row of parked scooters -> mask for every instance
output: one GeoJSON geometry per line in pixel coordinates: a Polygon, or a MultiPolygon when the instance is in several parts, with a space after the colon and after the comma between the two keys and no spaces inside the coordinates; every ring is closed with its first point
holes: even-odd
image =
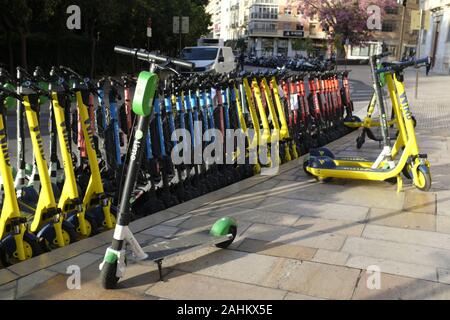
{"type": "Polygon", "coordinates": [[[283,56],[273,56],[263,57],[249,56],[244,61],[246,65],[268,68],[283,68],[295,71],[333,71],[336,67],[336,61],[332,59],[326,59],[322,57],[309,57],[301,56],[288,58],[283,56]]]}
{"type": "MultiPolygon", "coordinates": [[[[139,50],[141,58],[151,63],[152,73],[141,72],[139,77],[123,76],[120,80],[109,77],[96,81],[83,77],[68,67],[54,67],[47,73],[37,67],[32,74],[19,67],[14,77],[2,68],[0,72],[0,169],[2,181],[2,209],[0,219],[0,251],[2,264],[7,266],[112,228],[116,225],[126,225],[134,218],[156,212],[259,173],[264,168],[270,168],[297,158],[342,136],[353,130],[348,124],[359,120],[352,115],[353,109],[349,86],[349,72],[315,71],[296,73],[283,71],[247,72],[219,75],[193,74],[189,76],[171,72],[165,76],[157,70],[175,70],[169,66],[177,63],[174,59],[158,58],[139,50]],[[7,109],[15,109],[18,135],[17,167],[12,167],[8,151],[7,109]],[[40,116],[49,100],[49,163],[43,147],[40,116]],[[191,161],[198,152],[205,154],[208,149],[214,158],[232,159],[231,163],[191,161]],[[28,141],[25,137],[26,121],[34,154],[33,159],[24,159],[28,141]],[[244,145],[226,139],[228,130],[243,133],[244,145]],[[174,154],[178,153],[181,140],[182,162],[174,161],[174,154]],[[211,128],[222,134],[211,136],[211,128]],[[189,133],[180,138],[180,131],[189,133]],[[240,155],[244,162],[237,162],[240,155]]],[[[137,57],[137,51],[118,47],[115,51],[137,57]]]]}

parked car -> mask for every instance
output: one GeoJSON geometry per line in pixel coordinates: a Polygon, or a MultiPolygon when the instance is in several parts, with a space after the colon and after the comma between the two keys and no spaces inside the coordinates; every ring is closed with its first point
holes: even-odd
{"type": "Polygon", "coordinates": [[[187,47],[182,50],[181,57],[183,59],[195,63],[195,67],[194,72],[205,72],[228,73],[234,71],[236,68],[236,64],[235,57],[230,47],[220,46],[199,46],[195,47],[187,47]]]}

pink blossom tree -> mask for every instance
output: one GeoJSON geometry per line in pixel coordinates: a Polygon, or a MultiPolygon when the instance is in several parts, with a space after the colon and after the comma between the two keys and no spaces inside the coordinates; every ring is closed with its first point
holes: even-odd
{"type": "Polygon", "coordinates": [[[381,20],[387,7],[397,7],[396,0],[304,0],[294,1],[300,12],[309,17],[315,17],[320,21],[323,28],[330,36],[332,40],[338,40],[345,41],[347,38],[350,44],[356,45],[372,39],[374,29],[368,27],[368,22],[374,13],[370,10],[370,6],[376,6],[380,8],[379,12],[381,20]]]}

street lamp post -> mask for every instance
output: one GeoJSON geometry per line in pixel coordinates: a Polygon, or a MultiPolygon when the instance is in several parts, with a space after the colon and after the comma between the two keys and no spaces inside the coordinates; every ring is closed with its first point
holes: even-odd
{"type": "MultiPolygon", "coordinates": [[[[424,9],[420,8],[420,21],[419,34],[417,44],[416,54],[416,58],[420,58],[421,50],[422,32],[423,34],[422,28],[423,30],[423,10],[424,9]]],[[[416,72],[415,94],[415,99],[419,98],[418,97],[419,76],[419,69],[417,69],[416,72]]]]}
{"type": "Polygon", "coordinates": [[[404,34],[406,10],[407,0],[397,0],[397,3],[401,4],[403,8],[402,10],[401,29],[400,36],[399,51],[397,55],[399,61],[401,59],[403,44],[404,38],[404,34]]]}

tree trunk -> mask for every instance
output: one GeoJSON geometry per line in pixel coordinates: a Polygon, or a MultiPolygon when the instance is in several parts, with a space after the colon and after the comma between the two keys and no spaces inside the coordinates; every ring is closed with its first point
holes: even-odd
{"type": "Polygon", "coordinates": [[[9,70],[11,74],[14,74],[14,58],[12,42],[12,37],[11,32],[8,28],[6,31],[7,43],[8,52],[9,64],[9,70]]]}
{"type": "Polygon", "coordinates": [[[94,79],[95,71],[95,63],[96,45],[96,40],[94,35],[92,32],[91,37],[91,41],[92,45],[91,52],[91,63],[90,78],[93,79],[94,79]]]}

